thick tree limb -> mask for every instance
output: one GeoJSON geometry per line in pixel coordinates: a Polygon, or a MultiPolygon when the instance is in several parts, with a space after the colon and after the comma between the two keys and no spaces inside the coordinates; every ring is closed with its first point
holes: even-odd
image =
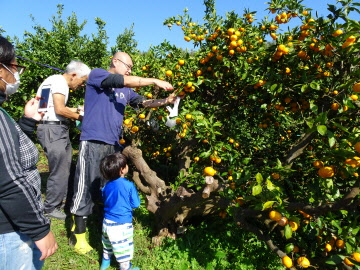
{"type": "Polygon", "coordinates": [[[141,180],[138,172],[136,171],[133,172],[133,176],[132,178],[134,181],[136,185],[140,190],[142,192],[146,194],[150,194],[150,190],[149,187],[148,187],[144,185],[143,184],[141,180]]]}
{"type": "Polygon", "coordinates": [[[156,192],[156,193],[164,191],[166,189],[166,185],[164,181],[162,179],[158,178],[155,172],[149,168],[148,164],[146,162],[143,158],[142,153],[142,151],[136,147],[132,146],[127,146],[123,151],[122,153],[131,161],[140,173],[140,174],[148,185],[151,192],[156,192]]]}
{"type": "Polygon", "coordinates": [[[308,133],[303,136],[298,143],[291,148],[288,153],[283,163],[285,164],[283,165],[290,165],[293,161],[295,159],[302,154],[307,145],[308,145],[315,136],[316,134],[316,132],[311,132],[313,133],[308,133]]]}
{"type": "MultiPolygon", "coordinates": [[[[271,239],[270,236],[258,227],[253,225],[248,222],[247,222],[246,218],[248,218],[248,211],[243,211],[242,209],[238,209],[240,210],[236,212],[235,217],[236,224],[242,228],[243,228],[248,231],[253,233],[260,241],[264,241],[271,251],[275,253],[281,258],[285,256],[287,256],[287,254],[278,248],[271,239]]],[[[292,268],[290,269],[294,269],[296,268],[292,268]]]]}

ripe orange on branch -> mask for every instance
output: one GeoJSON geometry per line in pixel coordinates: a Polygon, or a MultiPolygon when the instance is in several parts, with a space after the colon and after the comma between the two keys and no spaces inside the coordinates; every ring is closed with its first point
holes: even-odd
{"type": "Polygon", "coordinates": [[[324,164],[322,161],[318,160],[317,160],[313,162],[313,166],[316,168],[321,168],[325,165],[324,164]]]}
{"type": "Polygon", "coordinates": [[[318,175],[323,178],[326,178],[334,176],[334,171],[332,167],[327,166],[320,168],[318,171],[318,175]]]}
{"type": "Polygon", "coordinates": [[[332,103],[331,105],[331,109],[337,111],[340,107],[339,103],[332,103]]]}
{"type": "Polygon", "coordinates": [[[360,83],[355,83],[353,86],[353,91],[356,92],[360,92],[360,83]]]}
{"type": "Polygon", "coordinates": [[[132,133],[135,133],[139,131],[139,127],[137,126],[133,126],[131,130],[132,133]]]}
{"type": "Polygon", "coordinates": [[[332,35],[332,36],[336,37],[342,34],[343,34],[343,30],[339,29],[335,31],[332,35]]]}
{"type": "Polygon", "coordinates": [[[360,153],[360,142],[357,142],[354,146],[356,152],[360,153]]]}
{"type": "Polygon", "coordinates": [[[339,248],[343,249],[345,246],[345,242],[343,240],[339,239],[336,241],[336,246],[339,248]]]}
{"type": "Polygon", "coordinates": [[[332,249],[332,245],[328,243],[325,245],[325,250],[326,252],[330,252],[332,249]]]}
{"type": "Polygon", "coordinates": [[[297,223],[294,221],[290,221],[289,224],[292,230],[292,231],[296,231],[299,227],[298,223],[297,223]]]}
{"type": "Polygon", "coordinates": [[[353,264],[349,259],[350,258],[345,258],[344,261],[345,264],[349,266],[354,266],[354,262],[353,264]]]}
{"type": "Polygon", "coordinates": [[[214,176],[216,174],[216,170],[211,167],[206,167],[204,170],[204,174],[207,176],[214,176]]]}
{"type": "Polygon", "coordinates": [[[269,212],[269,218],[274,221],[278,221],[282,218],[282,214],[274,210],[273,210],[269,212]]]}
{"type": "Polygon", "coordinates": [[[355,261],[360,262],[360,253],[356,252],[354,253],[353,253],[352,257],[355,261]]]}
{"type": "Polygon", "coordinates": [[[297,262],[300,267],[307,268],[311,265],[310,264],[309,260],[305,257],[299,257],[297,260],[297,262]]]}
{"type": "Polygon", "coordinates": [[[230,28],[227,30],[227,34],[230,36],[234,34],[236,30],[234,28],[230,28]]]}
{"type": "Polygon", "coordinates": [[[125,142],[125,139],[120,139],[119,142],[121,144],[125,144],[126,140],[125,142]]]}
{"type": "Polygon", "coordinates": [[[293,267],[293,262],[290,257],[286,256],[285,256],[283,257],[282,258],[282,262],[285,267],[289,268],[293,267]]]}

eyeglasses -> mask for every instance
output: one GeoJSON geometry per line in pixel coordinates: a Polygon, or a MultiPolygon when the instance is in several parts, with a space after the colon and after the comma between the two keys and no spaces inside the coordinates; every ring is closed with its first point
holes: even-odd
{"type": "Polygon", "coordinates": [[[130,65],[119,59],[115,58],[117,60],[121,62],[126,66],[128,70],[130,70],[134,67],[130,65]]]}
{"type": "Polygon", "coordinates": [[[26,67],[21,65],[13,64],[6,64],[0,63],[3,65],[6,67],[6,66],[10,66],[14,69],[16,69],[19,74],[19,75],[23,74],[26,69],[26,67]]]}

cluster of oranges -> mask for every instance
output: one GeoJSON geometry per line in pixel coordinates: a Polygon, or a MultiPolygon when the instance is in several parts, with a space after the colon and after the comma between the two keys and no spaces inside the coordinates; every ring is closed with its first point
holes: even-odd
{"type": "Polygon", "coordinates": [[[343,49],[348,47],[354,44],[356,40],[356,37],[352,35],[350,36],[347,38],[346,37],[346,41],[342,44],[342,47],[343,49]]]}
{"type": "Polygon", "coordinates": [[[275,19],[278,24],[283,24],[289,22],[289,21],[292,17],[296,17],[297,15],[298,14],[294,13],[295,16],[293,16],[293,14],[289,12],[287,12],[289,13],[283,12],[281,13],[276,15],[275,19]]]}
{"type": "MultiPolygon", "coordinates": [[[[302,268],[308,268],[310,265],[310,261],[305,257],[299,257],[297,260],[297,264],[302,268]]],[[[292,259],[288,256],[284,256],[283,258],[282,256],[282,262],[285,267],[289,268],[293,267],[293,263],[292,259]]]]}
{"type": "Polygon", "coordinates": [[[272,61],[274,61],[275,62],[280,60],[282,56],[288,54],[290,50],[288,46],[287,48],[284,44],[280,44],[279,46],[278,44],[277,50],[272,57],[272,61]]]}
{"type": "Polygon", "coordinates": [[[215,152],[211,155],[210,156],[210,160],[213,161],[218,164],[221,163],[222,159],[218,156],[218,152],[217,151],[213,151],[215,152]]]}
{"type": "Polygon", "coordinates": [[[183,88],[185,92],[189,92],[190,93],[194,92],[196,88],[195,87],[192,82],[187,82],[184,86],[184,88],[183,88]]]}
{"type": "MultiPolygon", "coordinates": [[[[279,212],[274,210],[273,210],[269,212],[269,218],[272,220],[277,222],[280,226],[284,226],[288,223],[292,231],[296,231],[299,227],[299,224],[294,221],[288,221],[288,219],[279,212]]],[[[308,268],[310,266],[310,262],[307,258],[302,256],[297,259],[297,263],[300,267],[304,268],[308,268]]],[[[283,255],[282,260],[283,265],[289,268],[293,267],[293,263],[292,259],[288,256],[284,256],[283,255]]],[[[293,253],[299,252],[299,248],[298,247],[291,244],[291,250],[287,250],[290,252],[295,252],[293,253]]]]}
{"type": "Polygon", "coordinates": [[[288,224],[289,224],[290,228],[291,226],[292,231],[296,231],[299,227],[299,224],[294,221],[289,221],[287,217],[283,216],[280,212],[273,210],[269,212],[269,218],[272,220],[277,222],[280,226],[284,226],[288,224]]]}
{"type": "Polygon", "coordinates": [[[354,266],[354,263],[350,260],[353,260],[357,262],[360,262],[360,253],[356,252],[355,253],[354,252],[350,258],[348,257],[344,259],[344,263],[349,266],[354,266]]]}
{"type": "Polygon", "coordinates": [[[139,131],[139,127],[138,126],[134,126],[133,123],[134,119],[133,118],[129,118],[124,120],[123,125],[128,128],[129,128],[131,133],[135,133],[139,131]]]}
{"type": "MultiPolygon", "coordinates": [[[[319,169],[318,171],[318,175],[323,178],[327,178],[332,177],[335,175],[335,166],[324,166],[323,162],[319,160],[315,160],[313,163],[314,167],[319,169]]],[[[345,159],[344,164],[345,166],[348,165],[354,168],[360,167],[360,157],[356,156],[352,157],[354,158],[349,158],[345,159]]],[[[360,153],[360,142],[357,142],[354,146],[354,150],[359,153],[360,153]]],[[[354,173],[354,176],[359,176],[358,173],[354,173]]]]}

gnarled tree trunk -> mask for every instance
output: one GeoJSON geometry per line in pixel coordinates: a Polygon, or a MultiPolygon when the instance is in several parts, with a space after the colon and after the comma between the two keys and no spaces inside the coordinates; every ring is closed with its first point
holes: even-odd
{"type": "Polygon", "coordinates": [[[154,244],[160,244],[163,237],[167,237],[176,238],[176,234],[184,231],[185,224],[194,216],[205,216],[219,211],[219,209],[225,209],[229,204],[228,200],[220,197],[218,194],[226,185],[211,177],[206,177],[206,184],[198,191],[189,190],[181,186],[175,191],[161,179],[157,175],[147,164],[142,155],[142,151],[135,146],[129,146],[124,149],[123,154],[132,162],[136,169],[133,174],[133,179],[138,188],[146,195],[147,210],[155,214],[158,235],[153,238],[154,244]]]}

